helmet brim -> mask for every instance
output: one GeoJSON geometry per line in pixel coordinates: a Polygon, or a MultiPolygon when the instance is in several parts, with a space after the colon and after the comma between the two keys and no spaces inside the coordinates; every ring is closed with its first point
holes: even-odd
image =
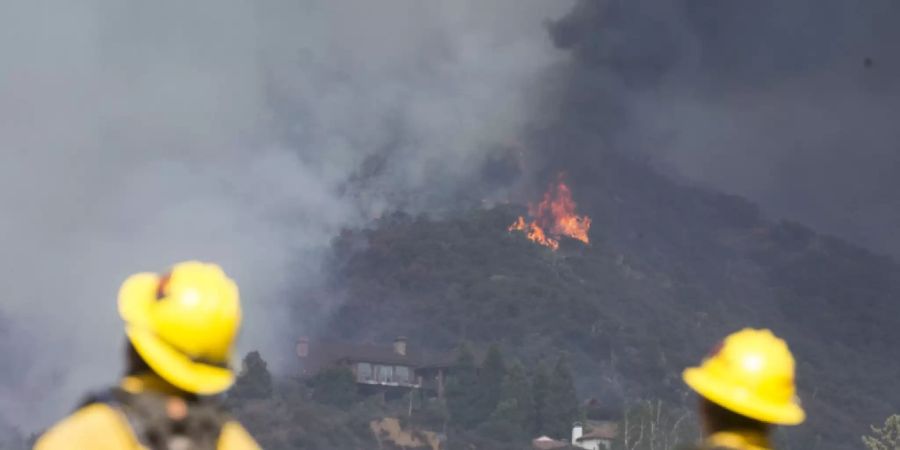
{"type": "Polygon", "coordinates": [[[712,402],[729,410],[747,417],[764,422],[781,425],[796,425],[802,423],[805,419],[805,412],[799,404],[793,402],[785,404],[775,404],[753,396],[745,390],[737,388],[709,374],[700,367],[687,368],[683,373],[683,380],[687,385],[701,396],[712,402]]]}
{"type": "Polygon", "coordinates": [[[150,331],[134,325],[126,325],[126,334],[137,352],[154,372],[173,385],[185,391],[201,395],[214,395],[226,391],[234,382],[234,375],[231,369],[192,361],[188,356],[161,340],[150,331]]]}

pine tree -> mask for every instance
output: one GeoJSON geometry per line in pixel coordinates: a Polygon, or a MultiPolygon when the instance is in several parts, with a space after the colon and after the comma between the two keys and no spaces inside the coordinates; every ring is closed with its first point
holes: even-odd
{"type": "Polygon", "coordinates": [[[549,376],[546,367],[541,363],[534,372],[532,384],[534,408],[532,428],[532,434],[541,434],[544,430],[546,404],[549,387],[549,376]]]}
{"type": "Polygon", "coordinates": [[[491,437],[508,441],[516,441],[531,436],[534,423],[534,414],[535,410],[532,395],[531,385],[521,364],[515,362],[508,369],[501,388],[500,400],[484,426],[483,432],[491,437]]]}
{"type": "Polygon", "coordinates": [[[895,450],[900,449],[900,415],[894,414],[886,419],[882,429],[871,425],[872,435],[868,436],[863,436],[862,440],[867,449],[874,450],[895,450]]]}
{"type": "Polygon", "coordinates": [[[271,397],[272,391],[272,384],[271,375],[267,368],[267,364],[261,357],[259,351],[250,351],[243,359],[242,364],[242,368],[229,395],[234,398],[243,399],[252,399],[267,398],[271,397]]]}
{"type": "Polygon", "coordinates": [[[463,344],[459,351],[457,360],[447,381],[446,394],[451,423],[457,426],[468,429],[478,424],[477,408],[478,398],[480,394],[478,387],[478,378],[474,355],[467,344],[463,344]]]}
{"type": "Polygon", "coordinates": [[[558,361],[549,380],[547,392],[544,402],[542,413],[542,433],[555,437],[568,437],[573,422],[577,420],[579,411],[577,397],[572,376],[565,358],[561,357],[558,361]]]}
{"type": "Polygon", "coordinates": [[[493,413],[501,399],[501,392],[506,374],[506,369],[502,354],[496,345],[492,345],[488,351],[478,377],[478,386],[479,392],[477,405],[475,413],[477,422],[481,422],[485,420],[493,413]]]}
{"type": "Polygon", "coordinates": [[[531,434],[535,413],[535,406],[533,397],[532,386],[521,363],[516,362],[509,369],[502,388],[502,398],[515,400],[518,407],[520,416],[518,418],[520,424],[524,432],[531,434]]]}
{"type": "Polygon", "coordinates": [[[518,421],[520,414],[520,409],[515,400],[509,399],[505,399],[500,401],[495,410],[488,418],[484,424],[479,428],[479,432],[483,435],[493,439],[511,442],[522,441],[524,437],[528,436],[518,421]]]}

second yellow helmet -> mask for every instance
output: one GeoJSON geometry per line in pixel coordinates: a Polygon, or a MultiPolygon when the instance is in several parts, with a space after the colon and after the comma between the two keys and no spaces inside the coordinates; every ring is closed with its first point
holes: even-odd
{"type": "Polygon", "coordinates": [[[760,330],[747,328],[729,335],[703,362],[700,366],[686,369],[683,374],[684,381],[696,392],[710,401],[739,414],[764,422],[786,425],[795,425],[804,422],[805,414],[796,395],[794,379],[795,371],[795,361],[786,343],[768,330],[760,330]]]}

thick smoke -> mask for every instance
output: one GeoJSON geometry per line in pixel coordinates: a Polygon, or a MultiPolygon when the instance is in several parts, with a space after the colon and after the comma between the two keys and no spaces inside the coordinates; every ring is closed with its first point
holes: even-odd
{"type": "Polygon", "coordinates": [[[239,281],[246,307],[242,350],[259,347],[274,364],[299,332],[283,319],[289,290],[316,281],[320,253],[341,226],[362,224],[392,207],[423,210],[448,206],[459,186],[476,177],[493,149],[510,145],[525,118],[534,77],[558,57],[542,28],[542,20],[563,14],[571,4],[539,1],[475,2],[266,1],[128,2],[98,0],[79,2],[15,1],[0,5],[0,146],[0,187],[3,300],[0,304],[3,368],[0,372],[0,409],[6,419],[30,429],[43,426],[70,409],[80,392],[115,380],[123,342],[114,304],[118,284],[132,271],[163,269],[173,261],[195,258],[220,262],[239,281]]]}
{"type": "Polygon", "coordinates": [[[593,154],[610,149],[646,156],[672,174],[756,199],[774,214],[795,218],[876,248],[900,254],[894,227],[899,222],[897,133],[892,114],[900,107],[898,54],[900,7],[893,1],[588,0],[577,3],[536,0],[419,2],[310,0],[158,2],[20,0],[0,3],[0,189],[3,299],[0,303],[0,417],[34,429],[68,412],[79,393],[115,380],[123,341],[113,302],[119,282],[134,270],[160,270],[177,259],[196,258],[219,261],[240,281],[247,310],[241,351],[258,347],[276,367],[299,331],[284,319],[290,291],[318,280],[319,256],[340,227],[362,224],[393,208],[434,212],[451,207],[484,177],[511,179],[507,155],[518,153],[521,126],[552,141],[551,164],[527,167],[529,171],[564,169],[590,171],[593,154]],[[541,22],[565,16],[549,25],[549,40],[541,22]]]}
{"type": "Polygon", "coordinates": [[[899,133],[894,115],[900,105],[900,62],[898,55],[900,4],[890,0],[855,2],[811,0],[713,1],[583,0],[570,13],[549,28],[555,44],[572,55],[567,69],[556,72],[556,90],[548,94],[559,102],[560,118],[573,142],[569,166],[581,167],[599,147],[648,157],[659,167],[688,181],[707,185],[756,200],[774,215],[802,221],[822,231],[838,234],[877,250],[900,254],[900,242],[895,231],[900,219],[898,174],[900,170],[899,133]]]}

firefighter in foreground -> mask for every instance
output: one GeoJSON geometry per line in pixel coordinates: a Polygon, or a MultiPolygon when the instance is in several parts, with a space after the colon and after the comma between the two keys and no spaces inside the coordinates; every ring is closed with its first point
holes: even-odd
{"type": "Polygon", "coordinates": [[[196,262],[184,262],[176,265],[166,274],[141,273],[128,277],[119,291],[118,306],[127,337],[127,371],[119,386],[88,398],[77,411],[47,431],[34,445],[37,450],[71,449],[255,449],[260,448],[241,425],[230,417],[213,396],[222,393],[233,384],[234,374],[229,365],[232,347],[240,326],[241,316],[238,288],[217,265],[196,262]]]}
{"type": "Polygon", "coordinates": [[[805,414],[795,393],[794,374],[794,359],[785,342],[767,330],[757,330],[748,328],[729,335],[721,344],[716,347],[700,366],[686,369],[683,374],[683,379],[700,397],[700,419],[704,438],[700,447],[704,449],[748,449],[759,450],[772,448],[769,440],[772,429],[775,425],[796,425],[804,422],[805,414]]]}

